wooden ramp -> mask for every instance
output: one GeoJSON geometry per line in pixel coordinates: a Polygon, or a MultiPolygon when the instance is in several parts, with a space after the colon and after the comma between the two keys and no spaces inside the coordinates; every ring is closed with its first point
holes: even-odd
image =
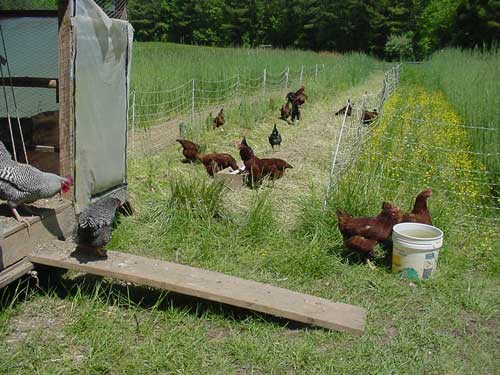
{"type": "Polygon", "coordinates": [[[365,308],[339,303],[335,303],[328,300],[253,281],[183,265],[108,250],[108,258],[103,260],[72,254],[73,249],[56,249],[50,246],[45,246],[29,256],[29,260],[34,263],[83,272],[118,279],[165,290],[240,307],[316,326],[359,334],[364,333],[366,312],[365,308]]]}

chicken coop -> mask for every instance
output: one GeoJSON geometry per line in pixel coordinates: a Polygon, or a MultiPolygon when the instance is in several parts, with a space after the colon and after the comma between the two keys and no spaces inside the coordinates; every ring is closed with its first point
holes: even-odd
{"type": "Polygon", "coordinates": [[[29,226],[14,220],[5,202],[0,201],[0,288],[14,276],[25,271],[22,265],[23,258],[41,242],[55,238],[64,238],[72,231],[76,215],[92,202],[110,195],[116,196],[124,202],[127,198],[127,116],[133,30],[127,19],[127,0],[58,0],[55,10],[0,10],[0,139],[18,162],[27,163],[43,171],[73,177],[74,185],[71,191],[55,198],[35,203],[29,207],[34,213],[29,226]]]}

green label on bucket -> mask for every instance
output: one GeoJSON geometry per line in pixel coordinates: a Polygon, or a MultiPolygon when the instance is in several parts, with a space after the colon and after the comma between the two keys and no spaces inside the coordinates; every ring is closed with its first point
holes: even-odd
{"type": "Polygon", "coordinates": [[[418,280],[419,278],[419,276],[417,272],[414,268],[406,268],[402,270],[401,275],[403,277],[412,280],[418,280]]]}

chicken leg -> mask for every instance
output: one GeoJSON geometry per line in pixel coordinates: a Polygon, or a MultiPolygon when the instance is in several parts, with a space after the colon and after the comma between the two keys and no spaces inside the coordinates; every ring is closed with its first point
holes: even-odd
{"type": "Polygon", "coordinates": [[[28,219],[21,217],[18,212],[16,208],[15,207],[11,207],[11,210],[15,218],[18,222],[22,222],[26,224],[28,228],[30,227],[30,223],[29,223],[28,219]]]}
{"type": "Polygon", "coordinates": [[[97,256],[103,258],[107,258],[107,251],[103,248],[95,248],[95,252],[97,256]]]}
{"type": "Polygon", "coordinates": [[[366,261],[367,264],[370,269],[375,270],[376,268],[370,260],[370,259],[367,258],[366,261]]]}

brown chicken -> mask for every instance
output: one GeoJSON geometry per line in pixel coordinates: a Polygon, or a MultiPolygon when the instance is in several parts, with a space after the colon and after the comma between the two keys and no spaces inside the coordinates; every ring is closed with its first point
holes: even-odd
{"type": "Polygon", "coordinates": [[[388,239],[392,231],[393,226],[399,222],[400,216],[398,208],[394,205],[385,201],[382,205],[382,211],[377,217],[361,217],[355,218],[344,212],[337,212],[338,222],[338,227],[342,235],[347,248],[368,257],[373,257],[374,253],[373,251],[376,244],[388,239]]]}
{"type": "Polygon", "coordinates": [[[413,208],[413,210],[409,213],[405,213],[402,217],[401,222],[412,222],[425,224],[432,225],[431,217],[427,205],[427,200],[432,194],[432,189],[428,188],[417,195],[413,208]]]}
{"type": "Polygon", "coordinates": [[[225,118],[223,108],[221,108],[221,109],[217,115],[213,120],[213,124],[212,125],[213,129],[215,129],[223,126],[225,122],[225,118]]]}
{"type": "Polygon", "coordinates": [[[183,148],[183,154],[190,162],[200,161],[205,167],[209,176],[213,177],[214,173],[215,173],[228,167],[230,167],[234,170],[238,170],[239,168],[236,161],[230,154],[222,153],[214,153],[204,154],[200,153],[200,146],[192,142],[187,140],[177,139],[176,141],[180,143],[183,148]]]}
{"type": "Polygon", "coordinates": [[[294,123],[295,119],[300,120],[301,114],[300,110],[300,106],[304,104],[308,97],[304,92],[306,87],[302,86],[295,92],[289,92],[286,96],[287,101],[292,105],[291,115],[291,119],[294,123]]]}
{"type": "Polygon", "coordinates": [[[214,173],[224,169],[230,167],[235,171],[239,169],[236,161],[230,154],[224,153],[212,153],[208,154],[202,155],[200,153],[197,158],[202,162],[206,169],[209,176],[213,177],[214,173]]]}
{"type": "Polygon", "coordinates": [[[290,106],[290,102],[288,100],[281,108],[281,114],[280,118],[288,122],[288,118],[291,116],[291,112],[292,110],[290,106]]]}
{"type": "Polygon", "coordinates": [[[377,109],[372,110],[374,111],[369,111],[363,110],[361,114],[361,120],[363,124],[367,125],[371,123],[377,119],[378,115],[378,113],[377,109]]]}
{"type": "Polygon", "coordinates": [[[350,100],[349,98],[347,104],[340,109],[335,113],[335,116],[342,115],[346,113],[347,110],[347,116],[351,116],[352,112],[352,106],[350,102],[350,100]]]}
{"type": "Polygon", "coordinates": [[[253,185],[261,183],[264,178],[267,177],[273,180],[281,178],[284,174],[285,170],[289,168],[294,168],[288,163],[282,159],[274,158],[260,159],[256,157],[252,149],[246,145],[246,139],[244,138],[242,142],[237,144],[241,158],[245,166],[245,171],[249,174],[250,180],[250,184],[253,185]]]}
{"type": "Polygon", "coordinates": [[[183,149],[182,153],[186,159],[187,160],[191,162],[195,162],[197,159],[200,149],[199,145],[195,144],[195,143],[188,140],[178,139],[175,140],[180,143],[182,145],[183,149]]]}
{"type": "Polygon", "coordinates": [[[308,98],[308,97],[304,92],[306,87],[302,86],[295,92],[294,97],[294,101],[298,106],[303,105],[308,98]]]}

